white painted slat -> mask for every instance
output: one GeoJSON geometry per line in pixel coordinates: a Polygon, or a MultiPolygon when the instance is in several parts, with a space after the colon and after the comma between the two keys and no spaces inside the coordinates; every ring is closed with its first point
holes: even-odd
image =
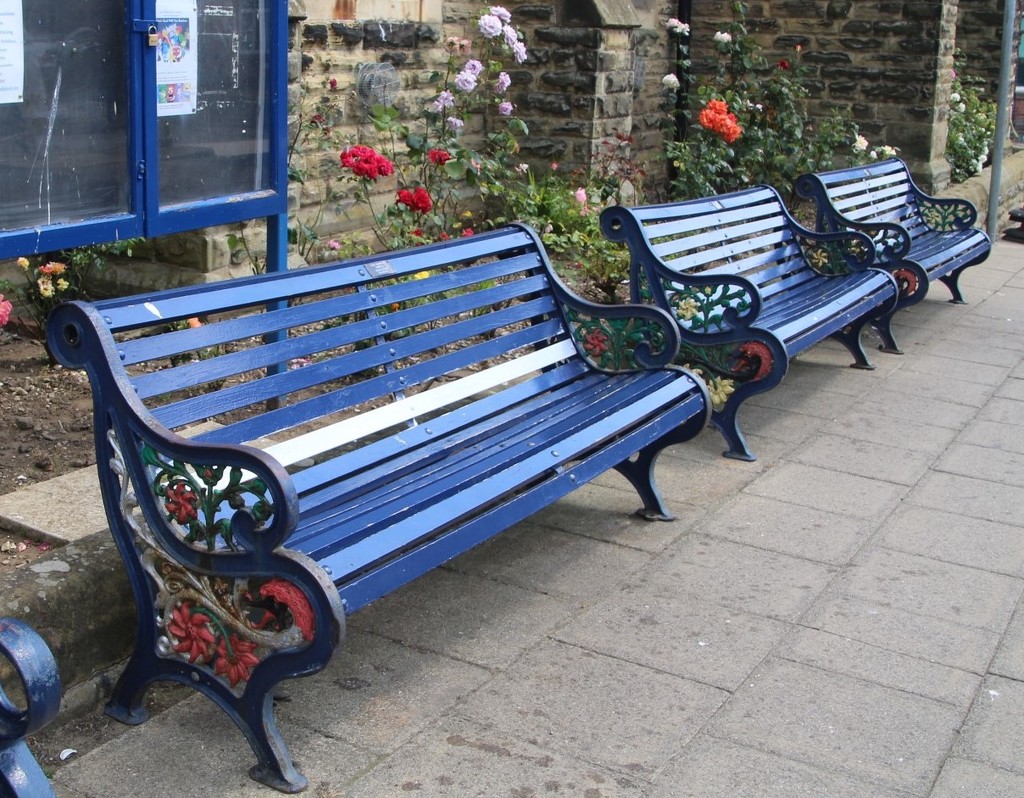
{"type": "Polygon", "coordinates": [[[396,401],[388,405],[367,411],[325,427],[267,447],[266,451],[283,465],[288,466],[364,437],[409,421],[420,415],[440,409],[480,393],[517,379],[577,355],[575,347],[570,340],[563,340],[553,345],[501,363],[485,370],[396,401]]]}

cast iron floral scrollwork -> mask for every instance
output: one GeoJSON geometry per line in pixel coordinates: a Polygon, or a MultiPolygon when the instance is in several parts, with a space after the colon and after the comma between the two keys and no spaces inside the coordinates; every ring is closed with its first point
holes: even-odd
{"type": "MultiPolygon", "coordinates": [[[[141,510],[117,436],[112,429],[106,434],[113,453],[109,465],[121,484],[119,504],[122,517],[133,535],[141,564],[154,583],[155,622],[158,627],[157,652],[162,657],[182,659],[220,679],[235,695],[241,695],[255,667],[276,651],[308,645],[316,633],[313,608],[300,587],[278,576],[214,576],[191,569],[171,557],[147,522],[141,510]]],[[[158,502],[163,501],[169,515],[174,516],[182,506],[197,507],[182,486],[190,483],[180,478],[183,468],[179,462],[168,468],[168,462],[145,443],[141,448],[146,464],[166,474],[153,480],[150,486],[158,502]]],[[[234,488],[247,483],[229,478],[227,493],[237,498],[242,493],[234,488]]],[[[254,493],[265,502],[265,490],[254,493]]],[[[213,480],[214,469],[204,479],[213,480]]],[[[182,511],[190,519],[191,511],[182,511]]]]}
{"type": "Polygon", "coordinates": [[[774,358],[768,346],[760,341],[750,340],[717,345],[703,346],[682,342],[677,362],[693,370],[701,376],[707,384],[715,410],[721,410],[735,390],[737,384],[761,380],[768,376],[773,370],[774,358]]]}
{"type": "Polygon", "coordinates": [[[942,232],[951,232],[969,227],[972,221],[969,216],[970,208],[966,204],[958,202],[939,202],[919,197],[918,204],[921,215],[927,225],[934,230],[942,232]]]}
{"type": "Polygon", "coordinates": [[[851,270],[850,261],[863,264],[869,261],[873,255],[861,240],[852,237],[827,240],[820,240],[800,237],[799,242],[806,262],[816,271],[822,274],[833,276],[849,274],[851,270]]]}
{"type": "Polygon", "coordinates": [[[151,489],[158,500],[162,501],[169,522],[184,530],[183,541],[197,548],[204,546],[207,551],[214,551],[223,548],[234,551],[238,550],[231,531],[229,515],[244,508],[251,513],[257,529],[264,528],[274,513],[273,503],[268,499],[269,488],[260,478],[246,478],[243,469],[212,465],[198,466],[167,458],[145,443],[141,448],[142,460],[151,473],[151,489]],[[254,500],[249,504],[246,497],[250,497],[254,500]]]}
{"type": "Polygon", "coordinates": [[[734,319],[743,315],[752,308],[752,297],[747,289],[734,283],[724,282],[716,285],[694,286],[680,286],[667,279],[663,281],[663,290],[679,323],[681,328],[689,332],[701,333],[722,332],[732,329],[730,318],[734,319]]]}
{"type": "Polygon", "coordinates": [[[566,307],[566,313],[572,327],[572,334],[579,344],[587,361],[596,368],[608,371],[635,370],[645,366],[637,356],[638,347],[644,349],[653,357],[665,352],[667,344],[663,327],[659,324],[641,316],[610,318],[591,316],[571,307],[566,307]]]}

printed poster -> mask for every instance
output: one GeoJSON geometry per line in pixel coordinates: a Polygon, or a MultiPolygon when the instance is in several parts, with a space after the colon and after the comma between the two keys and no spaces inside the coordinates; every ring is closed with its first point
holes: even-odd
{"type": "Polygon", "coordinates": [[[24,32],[22,0],[0,0],[0,104],[22,103],[24,96],[24,32]]]}
{"type": "Polygon", "coordinates": [[[195,114],[197,106],[197,79],[198,75],[197,42],[196,36],[198,15],[196,3],[188,0],[158,0],[156,8],[157,22],[156,38],[157,116],[162,117],[195,114]]]}

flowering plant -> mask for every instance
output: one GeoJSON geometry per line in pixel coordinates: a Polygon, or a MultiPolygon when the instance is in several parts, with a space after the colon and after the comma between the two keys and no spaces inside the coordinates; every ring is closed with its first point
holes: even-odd
{"type": "MultiPolygon", "coordinates": [[[[796,177],[805,172],[832,168],[836,155],[845,155],[849,162],[860,162],[868,157],[852,148],[859,133],[855,124],[837,114],[813,123],[809,119],[806,104],[809,93],[805,85],[799,45],[790,57],[770,63],[759,44],[747,32],[741,3],[733,4],[734,22],[712,37],[718,59],[714,76],[689,93],[689,106],[679,110],[689,122],[683,138],[667,144],[667,157],[677,170],[670,187],[675,198],[706,196],[766,183],[791,192],[796,177]]],[[[689,31],[670,19],[665,27],[679,39],[680,65],[687,68],[689,31]]],[[[669,83],[664,83],[672,98],[675,94],[669,83]]]]}
{"type": "Polygon", "coordinates": [[[515,116],[515,108],[507,94],[513,81],[503,62],[509,57],[519,65],[527,59],[527,49],[509,11],[501,6],[485,6],[476,17],[474,39],[450,36],[444,44],[448,55],[444,70],[430,76],[438,91],[422,111],[420,118],[411,124],[396,107],[379,105],[372,109],[372,120],[379,139],[375,148],[364,142],[344,149],[339,162],[344,177],[356,183],[355,198],[372,212],[374,234],[382,246],[390,249],[472,233],[473,212],[466,209],[466,203],[497,193],[501,175],[507,174],[512,157],[518,150],[518,137],[527,133],[526,125],[515,116]],[[484,125],[481,147],[471,146],[464,134],[478,124],[484,125]],[[380,210],[376,206],[389,195],[385,186],[398,185],[380,210]]]}
{"type": "MultiPolygon", "coordinates": [[[[16,298],[20,306],[25,308],[42,332],[50,312],[62,302],[86,297],[88,277],[96,270],[102,269],[108,255],[131,255],[132,248],[138,244],[139,239],[127,239],[120,241],[88,246],[41,255],[33,259],[19,257],[17,263],[25,279],[22,285],[14,285],[6,281],[0,288],[16,298]]],[[[2,303],[0,301],[0,318],[3,318],[2,303]]]]}
{"type": "Polygon", "coordinates": [[[0,294],[0,328],[4,327],[9,320],[13,307],[11,302],[5,298],[1,292],[0,294]]]}
{"type": "Polygon", "coordinates": [[[965,74],[963,62],[958,51],[954,71],[949,105],[948,136],[945,157],[952,167],[951,182],[960,183],[981,172],[988,158],[995,135],[997,106],[995,102],[983,98],[983,79],[965,74]]]}
{"type": "Polygon", "coordinates": [[[630,158],[631,137],[624,133],[600,143],[590,170],[564,173],[555,162],[545,171],[521,163],[506,182],[502,197],[504,215],[495,221],[522,220],[538,230],[557,271],[579,293],[596,301],[612,303],[624,300],[619,291],[628,277],[629,260],[627,252],[619,245],[609,241],[600,230],[600,212],[608,203],[634,203],[642,200],[646,172],[630,158]]]}

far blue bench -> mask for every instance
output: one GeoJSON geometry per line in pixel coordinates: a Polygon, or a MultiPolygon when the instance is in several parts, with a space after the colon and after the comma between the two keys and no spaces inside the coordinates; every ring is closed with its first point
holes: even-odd
{"type": "Polygon", "coordinates": [[[627,243],[631,257],[631,299],[651,302],[675,314],[682,341],[678,362],[699,372],[709,384],[714,406],[712,421],[728,443],[727,457],[755,460],[738,423],[737,413],[743,401],[778,384],[787,372],[790,359],[829,336],[847,346],[857,368],[872,368],[861,343],[861,332],[868,323],[887,330],[899,294],[895,281],[886,271],[872,268],[874,249],[871,240],[861,232],[817,233],[801,227],[790,215],[775,189],[762,185],[745,191],[675,203],[638,207],[613,206],[602,211],[602,230],[610,240],[627,243]]]}
{"type": "Polygon", "coordinates": [[[14,618],[0,618],[0,654],[11,666],[20,683],[8,685],[16,691],[10,696],[0,685],[0,795],[4,798],[53,798],[54,793],[49,781],[25,742],[25,737],[43,728],[57,716],[61,701],[61,683],[56,662],[46,642],[25,622],[14,618]]]}
{"type": "Polygon", "coordinates": [[[613,468],[638,490],[645,518],[671,519],[653,478],[660,451],[697,435],[707,423],[711,406],[702,380],[675,365],[679,336],[671,315],[651,306],[600,306],[575,297],[557,280],[536,233],[521,225],[446,243],[298,270],[108,301],[62,305],[49,317],[50,348],[65,366],[87,370],[93,391],[99,477],[109,524],[130,575],[138,614],[134,651],[112,694],[107,713],[130,724],[145,721],[144,692],[158,678],[190,684],[220,706],[243,732],[259,760],[249,775],[284,792],[305,788],[272,716],[274,688],[283,679],[320,671],[344,637],[345,617],[536,512],[613,468]]]}
{"type": "MultiPolygon", "coordinates": [[[[896,157],[871,164],[803,175],[795,183],[797,194],[816,203],[817,229],[824,231],[855,230],[867,233],[875,242],[878,265],[891,270],[901,285],[901,308],[923,299],[931,282],[939,280],[950,290],[952,303],[964,303],[959,281],[964,270],[987,259],[992,243],[986,232],[975,227],[978,210],[966,199],[934,197],[925,193],[915,184],[904,162],[896,157]]],[[[885,347],[898,351],[895,341],[890,338],[885,347]]]]}

